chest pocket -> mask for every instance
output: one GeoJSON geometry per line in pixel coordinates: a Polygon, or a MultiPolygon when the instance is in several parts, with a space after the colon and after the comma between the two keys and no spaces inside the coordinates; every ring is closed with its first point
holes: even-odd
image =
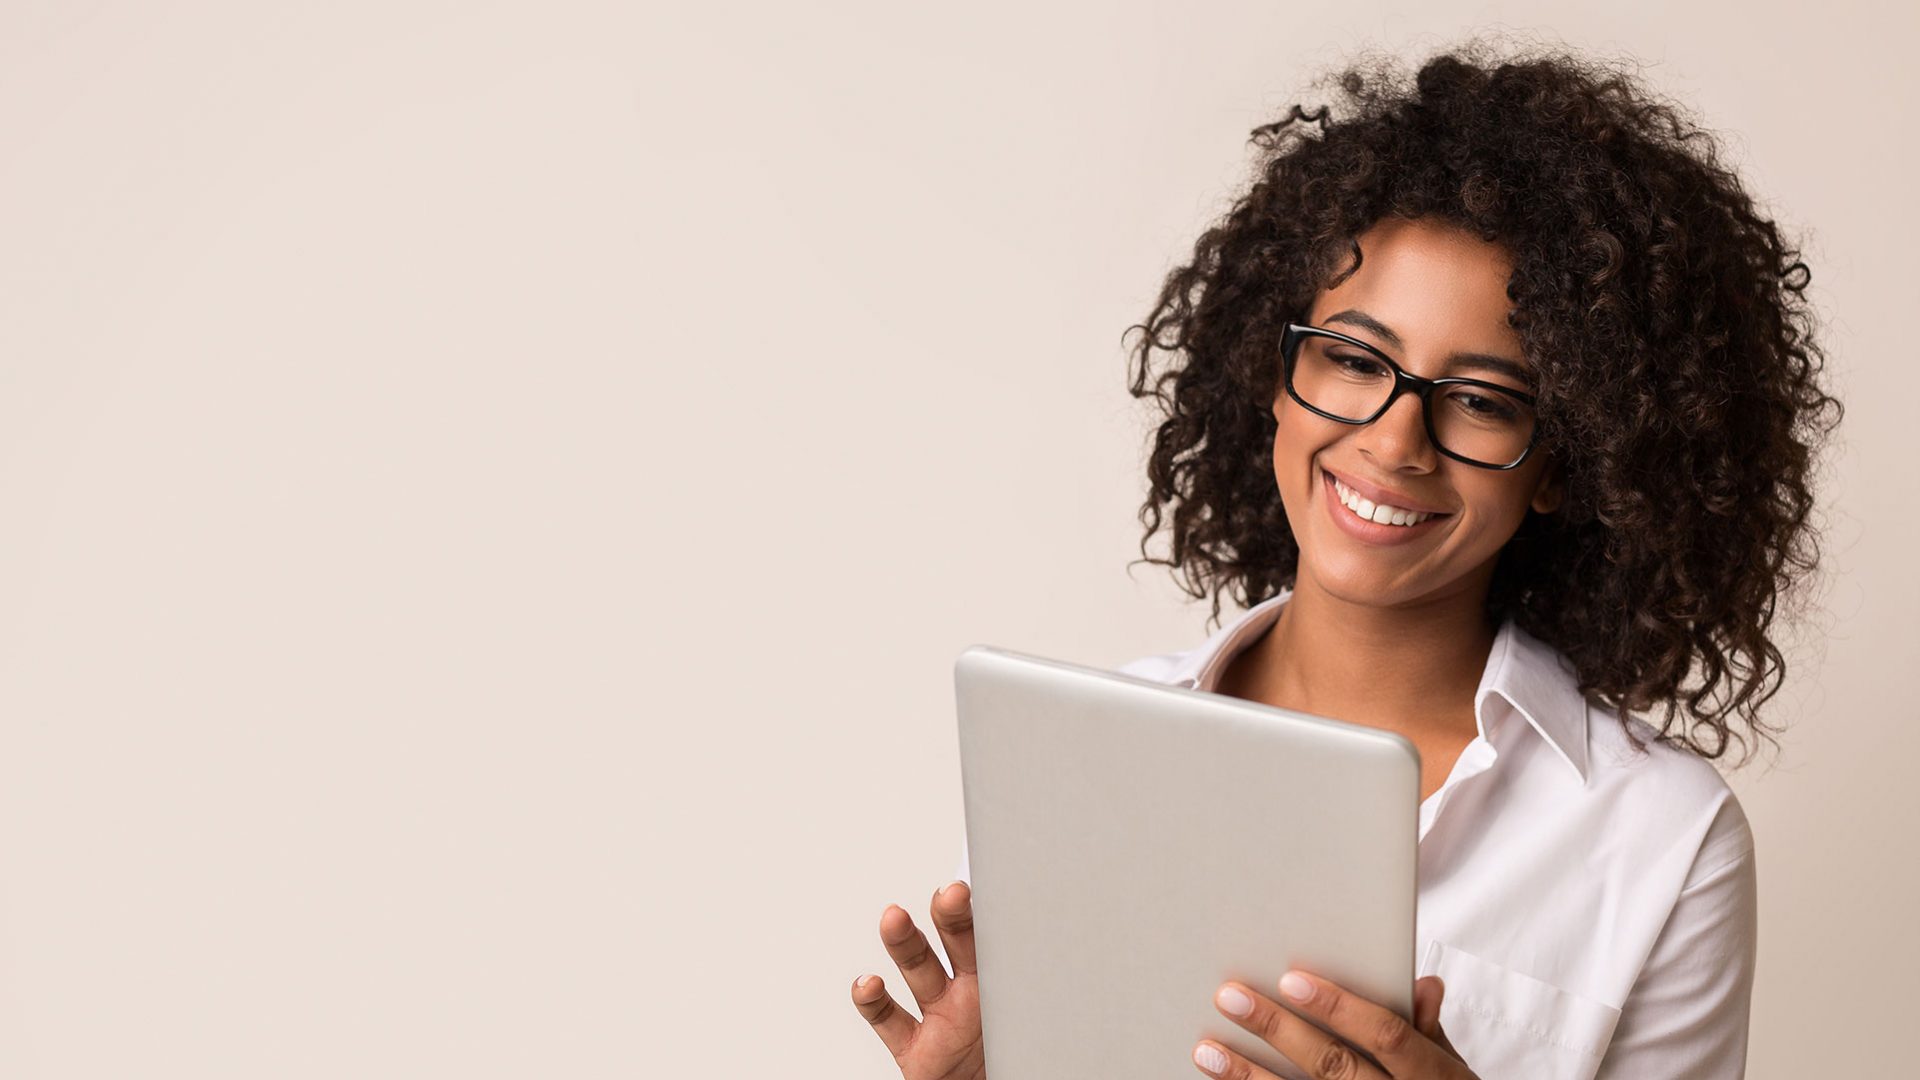
{"type": "Polygon", "coordinates": [[[1429,945],[1416,974],[1440,976],[1445,985],[1440,1021],[1446,1033],[1471,1069],[1485,1077],[1521,1076],[1543,1080],[1592,1080],[1620,1017],[1620,1010],[1436,940],[1429,945]]]}

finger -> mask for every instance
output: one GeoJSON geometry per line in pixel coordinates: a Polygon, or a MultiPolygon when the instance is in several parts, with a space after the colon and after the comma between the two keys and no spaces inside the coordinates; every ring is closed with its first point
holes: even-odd
{"type": "Polygon", "coordinates": [[[1442,1047],[1417,1030],[1409,1020],[1385,1007],[1346,990],[1325,979],[1298,971],[1289,971],[1279,984],[1287,1006],[1330,1030],[1335,1036],[1375,1059],[1390,1075],[1422,1075],[1452,1063],[1442,1047]]]}
{"type": "Polygon", "coordinates": [[[1443,990],[1441,980],[1436,976],[1426,976],[1416,980],[1414,987],[1414,1023],[1417,1030],[1431,1038],[1438,1029],[1438,1014],[1443,990]]]}
{"type": "Polygon", "coordinates": [[[1416,1028],[1456,1059],[1461,1057],[1442,1028],[1439,1017],[1445,990],[1444,981],[1439,976],[1426,976],[1416,981],[1416,1028]],[[1424,1014],[1421,1008],[1424,1001],[1424,1014]]]}
{"type": "Polygon", "coordinates": [[[859,1012],[871,1025],[893,1056],[897,1058],[903,1054],[919,1024],[918,1020],[897,1004],[886,990],[882,979],[875,975],[863,975],[855,980],[852,990],[852,999],[859,1012]]]}
{"type": "Polygon", "coordinates": [[[933,920],[940,935],[955,976],[977,973],[970,886],[965,881],[955,881],[936,893],[931,906],[933,920]]]}
{"type": "MultiPolygon", "coordinates": [[[[1242,983],[1228,982],[1216,992],[1215,1005],[1222,1013],[1266,1042],[1314,1077],[1336,1077],[1342,1080],[1386,1080],[1387,1075],[1371,1060],[1342,1041],[1242,983]]],[[[1240,1080],[1240,1076],[1230,1070],[1224,1074],[1232,1080],[1240,1080]]],[[[1202,1064],[1196,1051],[1196,1065],[1202,1064]]],[[[1256,1072],[1248,1075],[1263,1076],[1267,1074],[1256,1072]]]]}
{"type": "Polygon", "coordinates": [[[924,1015],[926,1006],[940,998],[951,981],[924,934],[913,922],[908,913],[897,905],[888,905],[881,918],[880,931],[882,940],[924,1015]]]}
{"type": "Polygon", "coordinates": [[[1203,1040],[1194,1048],[1193,1063],[1205,1073],[1228,1080],[1280,1080],[1280,1078],[1223,1044],[1209,1040],[1203,1040]]]}

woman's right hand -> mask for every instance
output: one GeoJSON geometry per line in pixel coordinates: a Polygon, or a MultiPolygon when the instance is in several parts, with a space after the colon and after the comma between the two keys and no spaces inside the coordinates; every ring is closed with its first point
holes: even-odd
{"type": "Polygon", "coordinates": [[[854,981],[852,1001],[892,1054],[904,1080],[985,1080],[981,1013],[977,988],[976,958],[969,885],[957,881],[936,892],[929,910],[954,971],[950,977],[925,937],[905,910],[890,904],[880,916],[880,937],[921,1010],[918,1020],[890,997],[880,976],[864,975],[854,981]]]}

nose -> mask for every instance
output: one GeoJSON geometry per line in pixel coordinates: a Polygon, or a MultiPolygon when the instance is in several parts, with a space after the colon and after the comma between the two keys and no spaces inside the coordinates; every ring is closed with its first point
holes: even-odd
{"type": "Polygon", "coordinates": [[[1417,394],[1409,392],[1399,395],[1384,413],[1371,423],[1358,429],[1359,449],[1385,470],[1399,471],[1411,468],[1415,471],[1431,471],[1437,464],[1438,455],[1427,435],[1422,402],[1417,394]]]}

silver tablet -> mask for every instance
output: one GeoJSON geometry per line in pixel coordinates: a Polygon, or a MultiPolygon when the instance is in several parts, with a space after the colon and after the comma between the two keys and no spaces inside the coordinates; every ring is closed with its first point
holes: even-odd
{"type": "Polygon", "coordinates": [[[1219,1013],[1211,999],[1222,981],[1236,978],[1278,1000],[1277,979],[1292,966],[1319,974],[1411,1018],[1420,764],[1414,744],[1398,734],[978,644],[964,651],[955,666],[960,752],[987,1073],[996,1080],[1072,1077],[1160,1079],[1196,1074],[1190,1054],[1200,1037],[1212,1037],[1283,1077],[1306,1073],[1219,1013]]]}

